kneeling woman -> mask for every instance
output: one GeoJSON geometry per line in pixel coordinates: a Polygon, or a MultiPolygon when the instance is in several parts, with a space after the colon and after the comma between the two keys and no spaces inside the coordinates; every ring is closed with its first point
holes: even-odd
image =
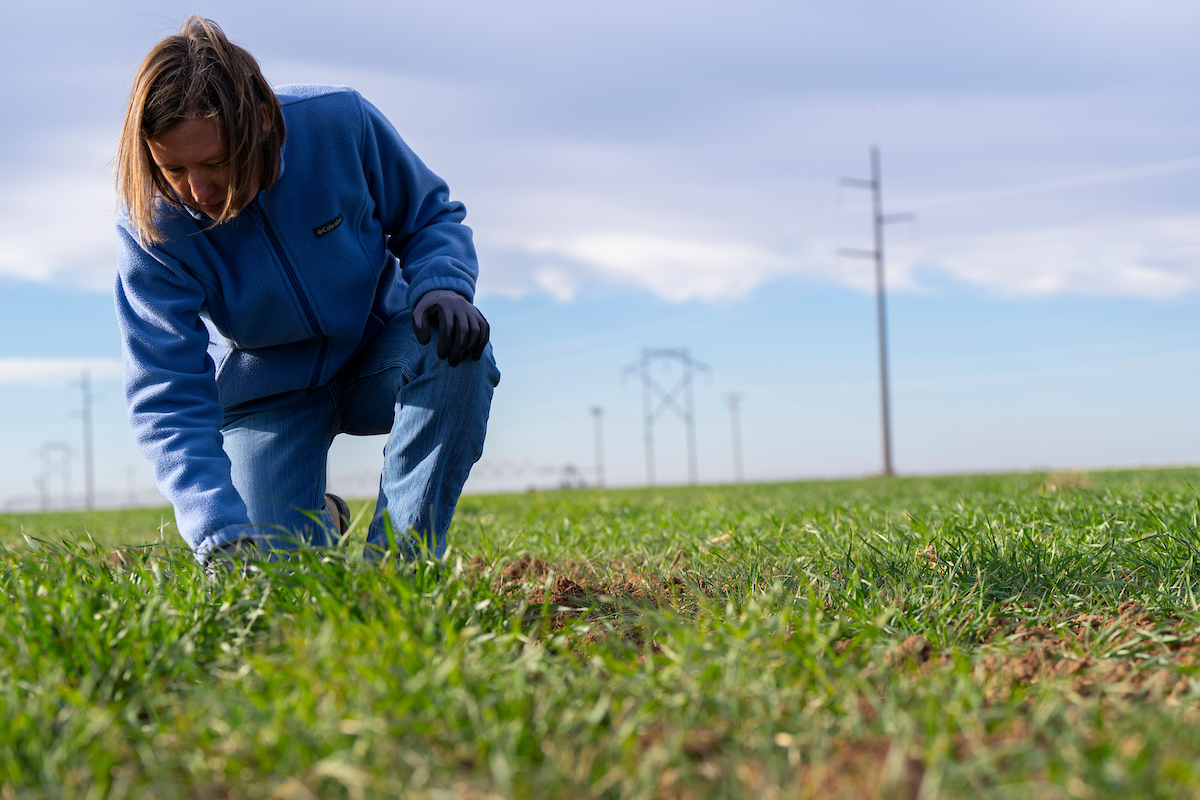
{"type": "Polygon", "coordinates": [[[499,380],[485,319],[472,304],[478,265],[462,203],[450,200],[447,186],[414,155],[380,111],[345,87],[286,86],[271,90],[252,55],[229,42],[216,24],[195,16],[150,51],[135,77],[116,160],[121,249],[114,298],[123,341],[125,393],[133,431],[164,495],[173,504],[180,532],[202,563],[249,548],[284,550],[301,541],[323,545],[345,527],[343,502],[325,493],[327,452],[336,434],[388,434],[377,509],[366,539],[370,553],[398,548],[403,559],[422,551],[443,555],[448,527],[469,469],[482,452],[493,389],[499,380]]]}

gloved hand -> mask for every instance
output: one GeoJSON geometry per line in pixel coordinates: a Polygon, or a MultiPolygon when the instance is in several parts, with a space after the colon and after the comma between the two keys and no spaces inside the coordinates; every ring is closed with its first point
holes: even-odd
{"type": "Polygon", "coordinates": [[[469,354],[473,360],[479,360],[489,340],[490,328],[486,320],[476,307],[462,295],[450,290],[433,290],[422,296],[418,302],[414,311],[412,321],[417,340],[422,345],[428,344],[431,338],[430,320],[437,324],[439,332],[437,354],[439,358],[446,359],[451,367],[457,366],[469,354]]]}

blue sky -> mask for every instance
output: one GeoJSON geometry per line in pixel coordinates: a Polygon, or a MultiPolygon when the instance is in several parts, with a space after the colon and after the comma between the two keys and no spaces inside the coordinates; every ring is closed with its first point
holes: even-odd
{"type": "MultiPolygon", "coordinates": [[[[562,464],[592,465],[591,406],[603,406],[607,477],[614,485],[644,482],[640,388],[619,374],[646,347],[687,347],[713,371],[695,386],[701,481],[733,478],[727,395],[740,392],[746,474],[756,480],[871,473],[881,464],[870,264],[836,256],[838,247],[869,245],[867,197],[836,185],[840,175],[866,177],[868,146],[881,146],[887,210],[916,212],[916,222],[888,229],[895,461],[901,473],[1188,463],[1200,460],[1192,400],[1197,394],[1200,263],[1200,118],[1195,97],[1200,6],[1175,2],[604,2],[460,2],[451,7],[400,2],[191,3],[119,1],[25,4],[9,9],[0,55],[6,75],[0,154],[0,508],[37,503],[43,445],[80,442],[78,374],[87,365],[96,380],[97,490],[110,502],[151,494],[149,471],[127,432],[118,374],[119,347],[109,297],[115,258],[111,161],[132,73],[147,49],[193,11],[211,17],[260,59],[269,81],[349,83],[378,105],[466,206],[481,258],[479,305],[490,318],[502,372],[483,469],[469,484],[478,491],[553,484],[562,464]],[[524,474],[490,478],[515,463],[524,474]]],[[[339,440],[331,457],[331,487],[359,495],[375,482],[381,441],[339,440]]],[[[686,480],[682,425],[668,417],[656,426],[658,479],[686,480]]],[[[73,492],[82,485],[79,458],[73,460],[73,492]]]]}

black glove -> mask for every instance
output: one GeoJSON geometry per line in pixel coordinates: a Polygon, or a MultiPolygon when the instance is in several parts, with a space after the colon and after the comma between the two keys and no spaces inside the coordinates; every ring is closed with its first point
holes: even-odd
{"type": "Polygon", "coordinates": [[[479,360],[489,340],[490,328],[486,320],[476,307],[462,295],[450,290],[433,290],[422,296],[415,308],[412,320],[417,340],[422,345],[428,344],[431,338],[430,318],[438,325],[439,335],[437,354],[439,358],[448,360],[449,367],[457,366],[469,353],[473,360],[479,360]]]}

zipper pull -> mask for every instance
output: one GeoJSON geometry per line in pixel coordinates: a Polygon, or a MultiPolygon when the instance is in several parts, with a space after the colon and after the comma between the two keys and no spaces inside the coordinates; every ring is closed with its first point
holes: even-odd
{"type": "Polygon", "coordinates": [[[251,211],[251,213],[256,229],[261,230],[266,226],[257,200],[252,200],[248,207],[251,211]]]}

